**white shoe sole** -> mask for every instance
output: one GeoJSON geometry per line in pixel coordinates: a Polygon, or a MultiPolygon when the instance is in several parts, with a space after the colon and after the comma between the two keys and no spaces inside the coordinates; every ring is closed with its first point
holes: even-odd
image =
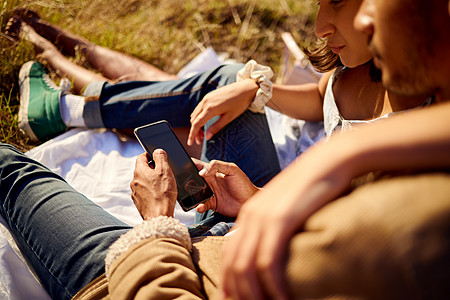
{"type": "Polygon", "coordinates": [[[19,76],[20,97],[19,118],[19,129],[23,131],[31,140],[37,142],[39,140],[34,133],[29,123],[28,114],[28,110],[30,95],[30,80],[29,76],[30,70],[35,61],[29,61],[23,65],[20,71],[19,76]]]}

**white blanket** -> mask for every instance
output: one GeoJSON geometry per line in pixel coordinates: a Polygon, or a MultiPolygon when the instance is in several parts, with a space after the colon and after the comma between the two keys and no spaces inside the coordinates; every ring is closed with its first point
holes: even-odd
{"type": "MultiPolygon", "coordinates": [[[[28,152],[28,156],[41,162],[55,172],[65,178],[67,182],[90,199],[101,206],[111,214],[130,225],[134,225],[140,222],[141,218],[130,197],[131,190],[129,186],[133,173],[136,157],[144,151],[135,139],[120,137],[112,131],[104,130],[88,130],[74,129],[28,152]]],[[[0,299],[48,299],[48,296],[36,281],[20,256],[10,235],[6,227],[2,226],[2,234],[0,238],[0,299]]],[[[184,212],[177,204],[174,215],[187,225],[193,224],[194,216],[194,211],[184,212]]]]}
{"type": "MultiPolygon", "coordinates": [[[[135,139],[120,136],[109,130],[94,130],[72,129],[64,134],[41,145],[27,152],[28,156],[39,161],[56,173],[62,176],[71,185],[107,211],[121,220],[131,225],[139,223],[141,219],[130,197],[130,189],[129,184],[133,174],[136,156],[144,151],[135,139]]],[[[30,270],[17,247],[3,219],[0,216],[0,300],[12,299],[17,300],[27,299],[42,300],[50,298],[30,270]]],[[[293,120],[269,109],[266,110],[270,127],[282,167],[284,167],[292,161],[298,151],[298,128],[302,126],[303,121],[293,120]]],[[[189,76],[196,72],[208,69],[218,65],[222,62],[212,49],[207,49],[182,70],[178,75],[189,76]]],[[[187,225],[192,224],[194,219],[194,211],[185,213],[177,204],[174,216],[187,225]]],[[[296,78],[302,80],[302,76],[310,76],[310,71],[302,72],[303,66],[296,78]]]]}

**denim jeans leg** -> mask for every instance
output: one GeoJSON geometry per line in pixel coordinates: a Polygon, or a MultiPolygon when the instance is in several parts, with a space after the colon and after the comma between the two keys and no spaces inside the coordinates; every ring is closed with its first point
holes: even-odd
{"type": "Polygon", "coordinates": [[[121,235],[129,230],[130,226],[118,220],[72,188],[60,177],[37,162],[29,158],[10,145],[0,144],[0,212],[8,224],[20,249],[53,299],[69,299],[92,280],[104,273],[104,259],[111,244],[121,235]]]}
{"type": "Polygon", "coordinates": [[[235,82],[237,72],[244,66],[241,64],[222,65],[222,66],[196,75],[186,79],[181,79],[155,82],[147,81],[132,81],[113,84],[105,83],[91,83],[85,91],[86,101],[83,114],[87,127],[92,128],[133,128],[161,120],[167,120],[173,128],[190,126],[190,115],[197,105],[207,93],[225,85],[235,82]]]}

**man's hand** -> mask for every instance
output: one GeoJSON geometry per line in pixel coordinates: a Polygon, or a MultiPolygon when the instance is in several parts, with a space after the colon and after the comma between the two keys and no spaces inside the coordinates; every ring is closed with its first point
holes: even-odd
{"type": "Polygon", "coordinates": [[[201,213],[206,211],[212,209],[226,216],[236,217],[243,203],[259,190],[249,179],[239,167],[233,163],[230,163],[214,160],[208,164],[195,159],[193,159],[197,166],[201,170],[199,174],[205,179],[212,189],[214,193],[214,195],[211,199],[197,207],[197,211],[201,213]]]}
{"type": "Polygon", "coordinates": [[[188,145],[192,145],[195,142],[200,145],[203,139],[203,133],[202,128],[206,123],[207,121],[216,116],[220,116],[219,120],[209,127],[204,137],[208,140],[222,128],[240,115],[247,109],[254,98],[259,86],[252,79],[249,79],[224,86],[207,94],[194,110],[191,115],[191,128],[188,139],[188,145]]]}
{"type": "Polygon", "coordinates": [[[130,184],[132,192],[131,196],[135,205],[143,219],[160,216],[173,216],[177,195],[177,190],[176,181],[168,163],[165,151],[157,148],[153,153],[154,166],[150,168],[148,159],[145,153],[138,156],[135,167],[134,176],[130,184]]]}

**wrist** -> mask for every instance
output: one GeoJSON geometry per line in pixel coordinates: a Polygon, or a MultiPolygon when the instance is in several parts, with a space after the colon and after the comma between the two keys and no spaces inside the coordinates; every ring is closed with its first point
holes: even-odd
{"type": "Polygon", "coordinates": [[[249,78],[245,79],[243,79],[237,83],[242,86],[242,91],[244,91],[240,94],[242,95],[242,99],[247,102],[249,107],[250,107],[256,96],[259,86],[253,79],[249,78]]]}
{"type": "Polygon", "coordinates": [[[142,216],[143,220],[147,220],[161,216],[172,217],[173,217],[175,208],[175,205],[176,199],[166,199],[168,200],[153,201],[150,205],[146,207],[140,212],[142,216]]]}
{"type": "Polygon", "coordinates": [[[160,216],[173,217],[174,213],[174,206],[173,208],[169,208],[153,209],[145,215],[143,219],[146,220],[158,217],[160,216]]]}
{"type": "Polygon", "coordinates": [[[272,82],[270,81],[273,76],[273,73],[270,67],[257,64],[254,60],[251,60],[237,73],[236,78],[237,82],[247,79],[251,79],[258,87],[254,98],[252,102],[249,107],[249,111],[260,113],[264,113],[264,108],[267,103],[271,99],[273,86],[272,82]]]}

